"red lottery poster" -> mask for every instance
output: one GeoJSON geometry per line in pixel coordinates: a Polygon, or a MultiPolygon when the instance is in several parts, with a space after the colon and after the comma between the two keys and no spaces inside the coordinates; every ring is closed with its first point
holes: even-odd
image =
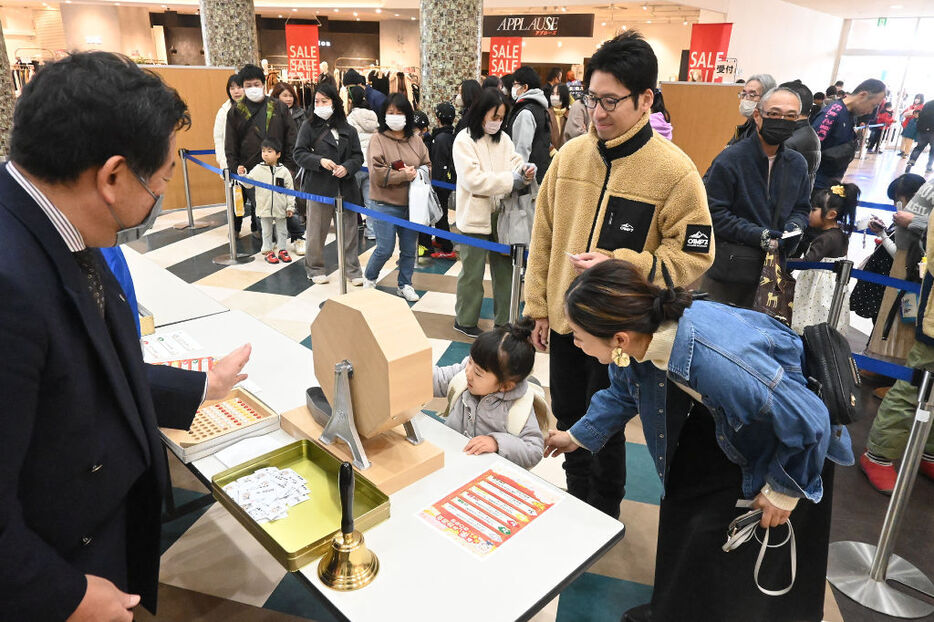
{"type": "Polygon", "coordinates": [[[727,57],[733,23],[719,23],[717,24],[693,24],[692,29],[689,58],[688,75],[688,80],[695,82],[714,82],[714,72],[718,63],[727,57]]]}
{"type": "Polygon", "coordinates": [[[521,59],[522,39],[519,37],[491,37],[490,60],[490,75],[502,76],[513,73],[521,66],[521,59]]]}
{"type": "Polygon", "coordinates": [[[532,479],[509,470],[490,469],[419,513],[428,524],[476,555],[482,558],[496,550],[540,517],[559,501],[560,497],[533,483],[532,479]]]}
{"type": "Polygon", "coordinates": [[[319,44],[318,25],[294,25],[286,24],[285,29],[288,58],[288,78],[304,78],[310,81],[316,80],[319,75],[319,44]]]}

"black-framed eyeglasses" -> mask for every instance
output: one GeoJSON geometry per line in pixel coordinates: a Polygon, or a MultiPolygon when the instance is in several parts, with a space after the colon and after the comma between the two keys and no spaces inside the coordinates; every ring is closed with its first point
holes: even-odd
{"type": "Polygon", "coordinates": [[[781,112],[772,110],[772,111],[763,112],[762,115],[763,117],[771,119],[784,119],[790,121],[796,121],[800,115],[797,113],[781,113],[781,112]]]}
{"type": "Polygon", "coordinates": [[[632,97],[633,93],[620,98],[608,96],[598,97],[586,92],[582,97],[582,101],[586,108],[593,110],[598,104],[607,112],[613,112],[619,103],[632,97]]]}

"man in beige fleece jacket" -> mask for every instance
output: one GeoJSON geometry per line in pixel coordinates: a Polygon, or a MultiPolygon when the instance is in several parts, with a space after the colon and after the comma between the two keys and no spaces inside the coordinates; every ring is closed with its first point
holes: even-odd
{"type": "MultiPolygon", "coordinates": [[[[567,142],[554,158],[538,195],[526,280],[526,313],[537,320],[533,341],[541,351],[550,346],[551,398],[559,429],[566,430],[585,414],[593,393],[609,385],[607,369],[575,347],[563,306],[564,293],[577,273],[608,258],[625,259],[649,273],[655,263],[664,264],[677,286],[685,286],[698,279],[713,262],[714,250],[711,221],[702,180],[691,160],[676,145],[654,133],[648,121],[657,79],[657,61],[653,50],[638,33],[630,31],[605,43],[592,58],[586,70],[584,100],[594,123],[589,133],[567,142]]],[[[609,440],[597,454],[580,451],[564,456],[568,492],[616,518],[625,492],[625,438],[622,431],[609,440]]],[[[662,280],[660,265],[655,278],[662,280]]]]}

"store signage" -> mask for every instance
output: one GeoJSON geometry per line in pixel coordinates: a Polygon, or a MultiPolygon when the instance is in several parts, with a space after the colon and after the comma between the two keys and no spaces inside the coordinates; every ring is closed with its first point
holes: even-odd
{"type": "Polygon", "coordinates": [[[732,23],[719,23],[717,24],[694,24],[692,28],[688,70],[689,80],[697,82],[710,82],[714,80],[714,73],[718,63],[723,62],[728,52],[732,23]]]}
{"type": "Polygon", "coordinates": [[[489,71],[491,75],[502,76],[514,73],[521,66],[521,56],[522,42],[520,37],[495,37],[491,39],[489,62],[489,71]]]}
{"type": "Polygon", "coordinates": [[[286,24],[285,29],[288,58],[288,75],[292,78],[303,78],[309,81],[313,81],[317,79],[320,73],[319,66],[320,59],[319,50],[319,34],[317,25],[298,25],[286,24]]]}
{"type": "Polygon", "coordinates": [[[594,29],[594,14],[564,14],[554,15],[507,15],[485,16],[483,23],[483,37],[592,37],[594,29]]]}
{"type": "Polygon", "coordinates": [[[724,58],[716,63],[714,73],[713,82],[722,83],[732,83],[736,81],[737,67],[737,60],[734,58],[724,58]]]}

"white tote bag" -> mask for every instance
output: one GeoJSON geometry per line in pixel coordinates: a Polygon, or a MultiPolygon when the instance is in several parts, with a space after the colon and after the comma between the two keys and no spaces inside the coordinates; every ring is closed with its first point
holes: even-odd
{"type": "Polygon", "coordinates": [[[439,201],[430,184],[430,177],[427,167],[419,167],[417,177],[410,183],[409,192],[409,220],[417,224],[428,226],[437,222],[441,215],[441,211],[439,201]]]}

